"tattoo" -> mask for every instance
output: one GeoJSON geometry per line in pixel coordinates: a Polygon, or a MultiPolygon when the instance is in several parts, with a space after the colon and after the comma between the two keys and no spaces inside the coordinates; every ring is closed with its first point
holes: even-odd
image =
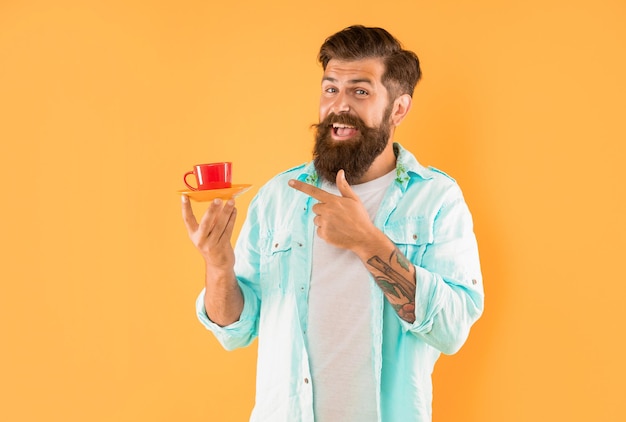
{"type": "MultiPolygon", "coordinates": [[[[410,263],[406,257],[404,257],[404,255],[400,253],[396,253],[395,249],[393,253],[392,251],[392,258],[395,253],[397,261],[400,266],[407,271],[410,271],[409,267],[410,263]]],[[[390,260],[391,262],[391,257],[390,260]]]]}
{"type": "Polygon", "coordinates": [[[415,305],[414,301],[415,293],[415,280],[411,265],[407,258],[396,249],[392,253],[387,262],[375,255],[366,262],[374,270],[370,270],[376,281],[390,303],[401,318],[411,323],[415,321],[415,305]]]}
{"type": "Polygon", "coordinates": [[[377,281],[383,281],[385,287],[381,286],[384,291],[388,291],[396,297],[401,298],[406,298],[409,296],[410,288],[410,282],[399,273],[377,256],[373,256],[367,263],[370,265],[383,274],[384,275],[374,275],[377,281]]]}

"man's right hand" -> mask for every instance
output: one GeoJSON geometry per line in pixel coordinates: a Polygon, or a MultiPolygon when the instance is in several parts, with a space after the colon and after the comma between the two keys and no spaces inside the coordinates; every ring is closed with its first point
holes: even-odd
{"type": "Polygon", "coordinates": [[[182,215],[190,238],[205,260],[207,267],[215,270],[224,272],[232,270],[234,263],[234,252],[231,243],[231,238],[237,213],[234,200],[229,200],[225,203],[220,199],[216,199],[212,202],[199,223],[194,215],[188,196],[182,195],[182,215]]]}
{"type": "Polygon", "coordinates": [[[235,276],[234,269],[235,257],[231,242],[232,235],[237,212],[234,200],[223,201],[218,198],[212,202],[199,223],[195,217],[189,200],[186,196],[182,196],[182,215],[190,238],[205,260],[206,266],[205,291],[204,303],[208,317],[218,325],[225,326],[237,321],[243,309],[243,297],[235,276]]]}

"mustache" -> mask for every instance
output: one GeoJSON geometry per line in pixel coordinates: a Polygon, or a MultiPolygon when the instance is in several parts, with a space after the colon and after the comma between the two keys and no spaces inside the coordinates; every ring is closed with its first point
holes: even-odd
{"type": "Polygon", "coordinates": [[[316,124],[312,124],[311,127],[315,129],[326,129],[330,127],[335,123],[348,125],[353,126],[359,130],[368,129],[367,125],[366,125],[362,119],[357,116],[346,113],[336,114],[331,112],[325,119],[320,122],[316,124]]]}

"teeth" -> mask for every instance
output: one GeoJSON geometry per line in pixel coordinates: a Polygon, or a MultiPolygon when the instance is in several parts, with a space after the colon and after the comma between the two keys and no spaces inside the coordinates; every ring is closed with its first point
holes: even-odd
{"type": "Polygon", "coordinates": [[[333,123],[333,128],[355,128],[354,126],[343,124],[337,123],[333,123]]]}

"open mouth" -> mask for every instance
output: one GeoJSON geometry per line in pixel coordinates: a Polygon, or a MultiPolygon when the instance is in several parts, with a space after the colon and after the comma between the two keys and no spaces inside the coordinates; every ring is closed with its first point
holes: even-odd
{"type": "Polygon", "coordinates": [[[354,126],[346,124],[338,123],[333,123],[332,128],[333,126],[333,134],[338,138],[349,138],[353,136],[357,133],[358,129],[354,126]]]}

